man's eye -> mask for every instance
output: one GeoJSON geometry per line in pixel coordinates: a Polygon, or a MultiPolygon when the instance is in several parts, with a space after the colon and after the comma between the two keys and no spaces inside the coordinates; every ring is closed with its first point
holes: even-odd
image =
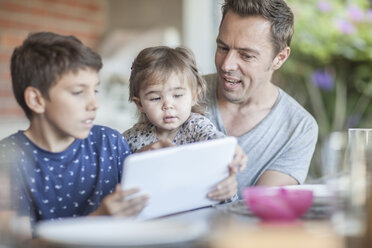
{"type": "Polygon", "coordinates": [[[253,58],[253,56],[246,54],[241,54],[241,57],[245,60],[249,60],[253,58]]]}
{"type": "Polygon", "coordinates": [[[221,46],[217,46],[218,49],[222,51],[228,51],[228,48],[226,47],[221,46]]]}
{"type": "Polygon", "coordinates": [[[160,100],[160,97],[154,97],[149,99],[151,100],[149,101],[156,101],[160,100]]]}

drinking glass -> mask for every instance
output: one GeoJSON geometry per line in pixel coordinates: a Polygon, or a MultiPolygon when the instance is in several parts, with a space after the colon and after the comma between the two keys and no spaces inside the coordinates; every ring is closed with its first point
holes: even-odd
{"type": "Polygon", "coordinates": [[[370,170],[372,167],[371,161],[372,149],[372,129],[352,128],[348,130],[348,139],[345,163],[349,169],[347,185],[343,196],[340,201],[339,211],[337,211],[333,219],[336,227],[340,233],[349,236],[358,236],[362,235],[365,229],[366,207],[368,192],[367,192],[369,181],[368,179],[371,175],[370,170]]]}
{"type": "MultiPolygon", "coordinates": [[[[344,202],[346,202],[349,194],[350,170],[347,161],[348,133],[346,132],[336,131],[329,134],[322,146],[321,154],[322,168],[323,177],[328,189],[331,193],[332,198],[331,196],[328,200],[328,204],[330,205],[333,214],[332,217],[333,223],[334,221],[341,218],[336,216],[343,216],[342,214],[344,202]]],[[[337,220],[334,224],[336,229],[341,227],[337,220]]]]}
{"type": "Polygon", "coordinates": [[[331,200],[334,208],[334,212],[332,216],[332,223],[337,232],[343,235],[350,236],[359,236],[363,234],[365,226],[367,196],[369,195],[367,191],[369,182],[370,170],[372,167],[372,129],[360,129],[354,128],[347,131],[349,132],[334,132],[330,134],[323,147],[322,154],[323,171],[326,178],[326,182],[334,196],[331,200]]]}

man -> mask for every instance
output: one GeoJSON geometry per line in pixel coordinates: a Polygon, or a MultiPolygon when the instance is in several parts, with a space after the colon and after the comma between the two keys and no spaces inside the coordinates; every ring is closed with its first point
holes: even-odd
{"type": "Polygon", "coordinates": [[[280,68],[287,59],[290,53],[290,43],[293,32],[293,14],[284,0],[225,0],[222,10],[223,15],[219,30],[215,60],[217,74],[207,75],[208,89],[207,101],[210,118],[219,129],[226,134],[237,137],[240,145],[248,156],[248,162],[245,170],[237,175],[239,196],[244,187],[252,185],[283,185],[303,183],[306,177],[317,139],[318,129],[317,123],[311,115],[291,97],[271,82],[274,71],[280,68]]]}

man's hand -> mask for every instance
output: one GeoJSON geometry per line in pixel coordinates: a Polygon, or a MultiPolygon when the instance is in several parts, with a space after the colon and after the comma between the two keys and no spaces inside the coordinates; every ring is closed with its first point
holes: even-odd
{"type": "Polygon", "coordinates": [[[142,152],[152,150],[154,150],[167,147],[174,146],[173,142],[171,140],[167,139],[160,139],[160,140],[156,142],[146,146],[136,151],[137,152],[142,152]]]}
{"type": "Polygon", "coordinates": [[[216,186],[216,188],[207,195],[210,199],[218,201],[222,201],[225,200],[230,199],[236,195],[237,193],[237,185],[236,174],[230,167],[230,175],[216,186]]]}
{"type": "Polygon", "coordinates": [[[245,169],[246,165],[248,159],[246,154],[244,152],[238,144],[236,147],[234,156],[232,161],[229,165],[230,169],[235,173],[243,171],[245,169]]]}
{"type": "Polygon", "coordinates": [[[136,197],[130,197],[130,199],[125,199],[132,195],[139,192],[139,189],[135,188],[126,190],[123,190],[120,185],[117,185],[115,191],[111,194],[105,197],[97,210],[90,214],[90,216],[102,215],[125,216],[134,216],[138,215],[147,204],[148,202],[148,196],[143,195],[136,197]]]}

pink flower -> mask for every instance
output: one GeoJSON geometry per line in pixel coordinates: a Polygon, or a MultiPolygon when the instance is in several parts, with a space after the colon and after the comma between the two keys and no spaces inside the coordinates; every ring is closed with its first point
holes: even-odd
{"type": "Polygon", "coordinates": [[[358,7],[359,6],[353,5],[349,5],[347,9],[348,11],[349,17],[350,15],[351,20],[353,20],[357,22],[362,21],[364,17],[364,15],[363,10],[358,7]]]}
{"type": "Polygon", "coordinates": [[[317,3],[317,7],[320,12],[322,12],[326,13],[331,11],[333,6],[332,5],[331,3],[325,0],[321,1],[318,1],[317,3]]]}
{"type": "Polygon", "coordinates": [[[365,17],[366,21],[371,22],[372,22],[372,9],[368,9],[366,12],[365,17]]]}
{"type": "Polygon", "coordinates": [[[319,70],[315,70],[311,76],[311,80],[312,84],[326,91],[329,91],[333,89],[334,87],[334,83],[335,83],[333,75],[332,75],[328,72],[326,70],[322,70],[318,69],[319,70]]]}
{"type": "Polygon", "coordinates": [[[356,32],[356,28],[355,27],[352,23],[347,20],[343,19],[338,19],[336,22],[337,26],[341,33],[346,34],[352,34],[356,32]]]}

